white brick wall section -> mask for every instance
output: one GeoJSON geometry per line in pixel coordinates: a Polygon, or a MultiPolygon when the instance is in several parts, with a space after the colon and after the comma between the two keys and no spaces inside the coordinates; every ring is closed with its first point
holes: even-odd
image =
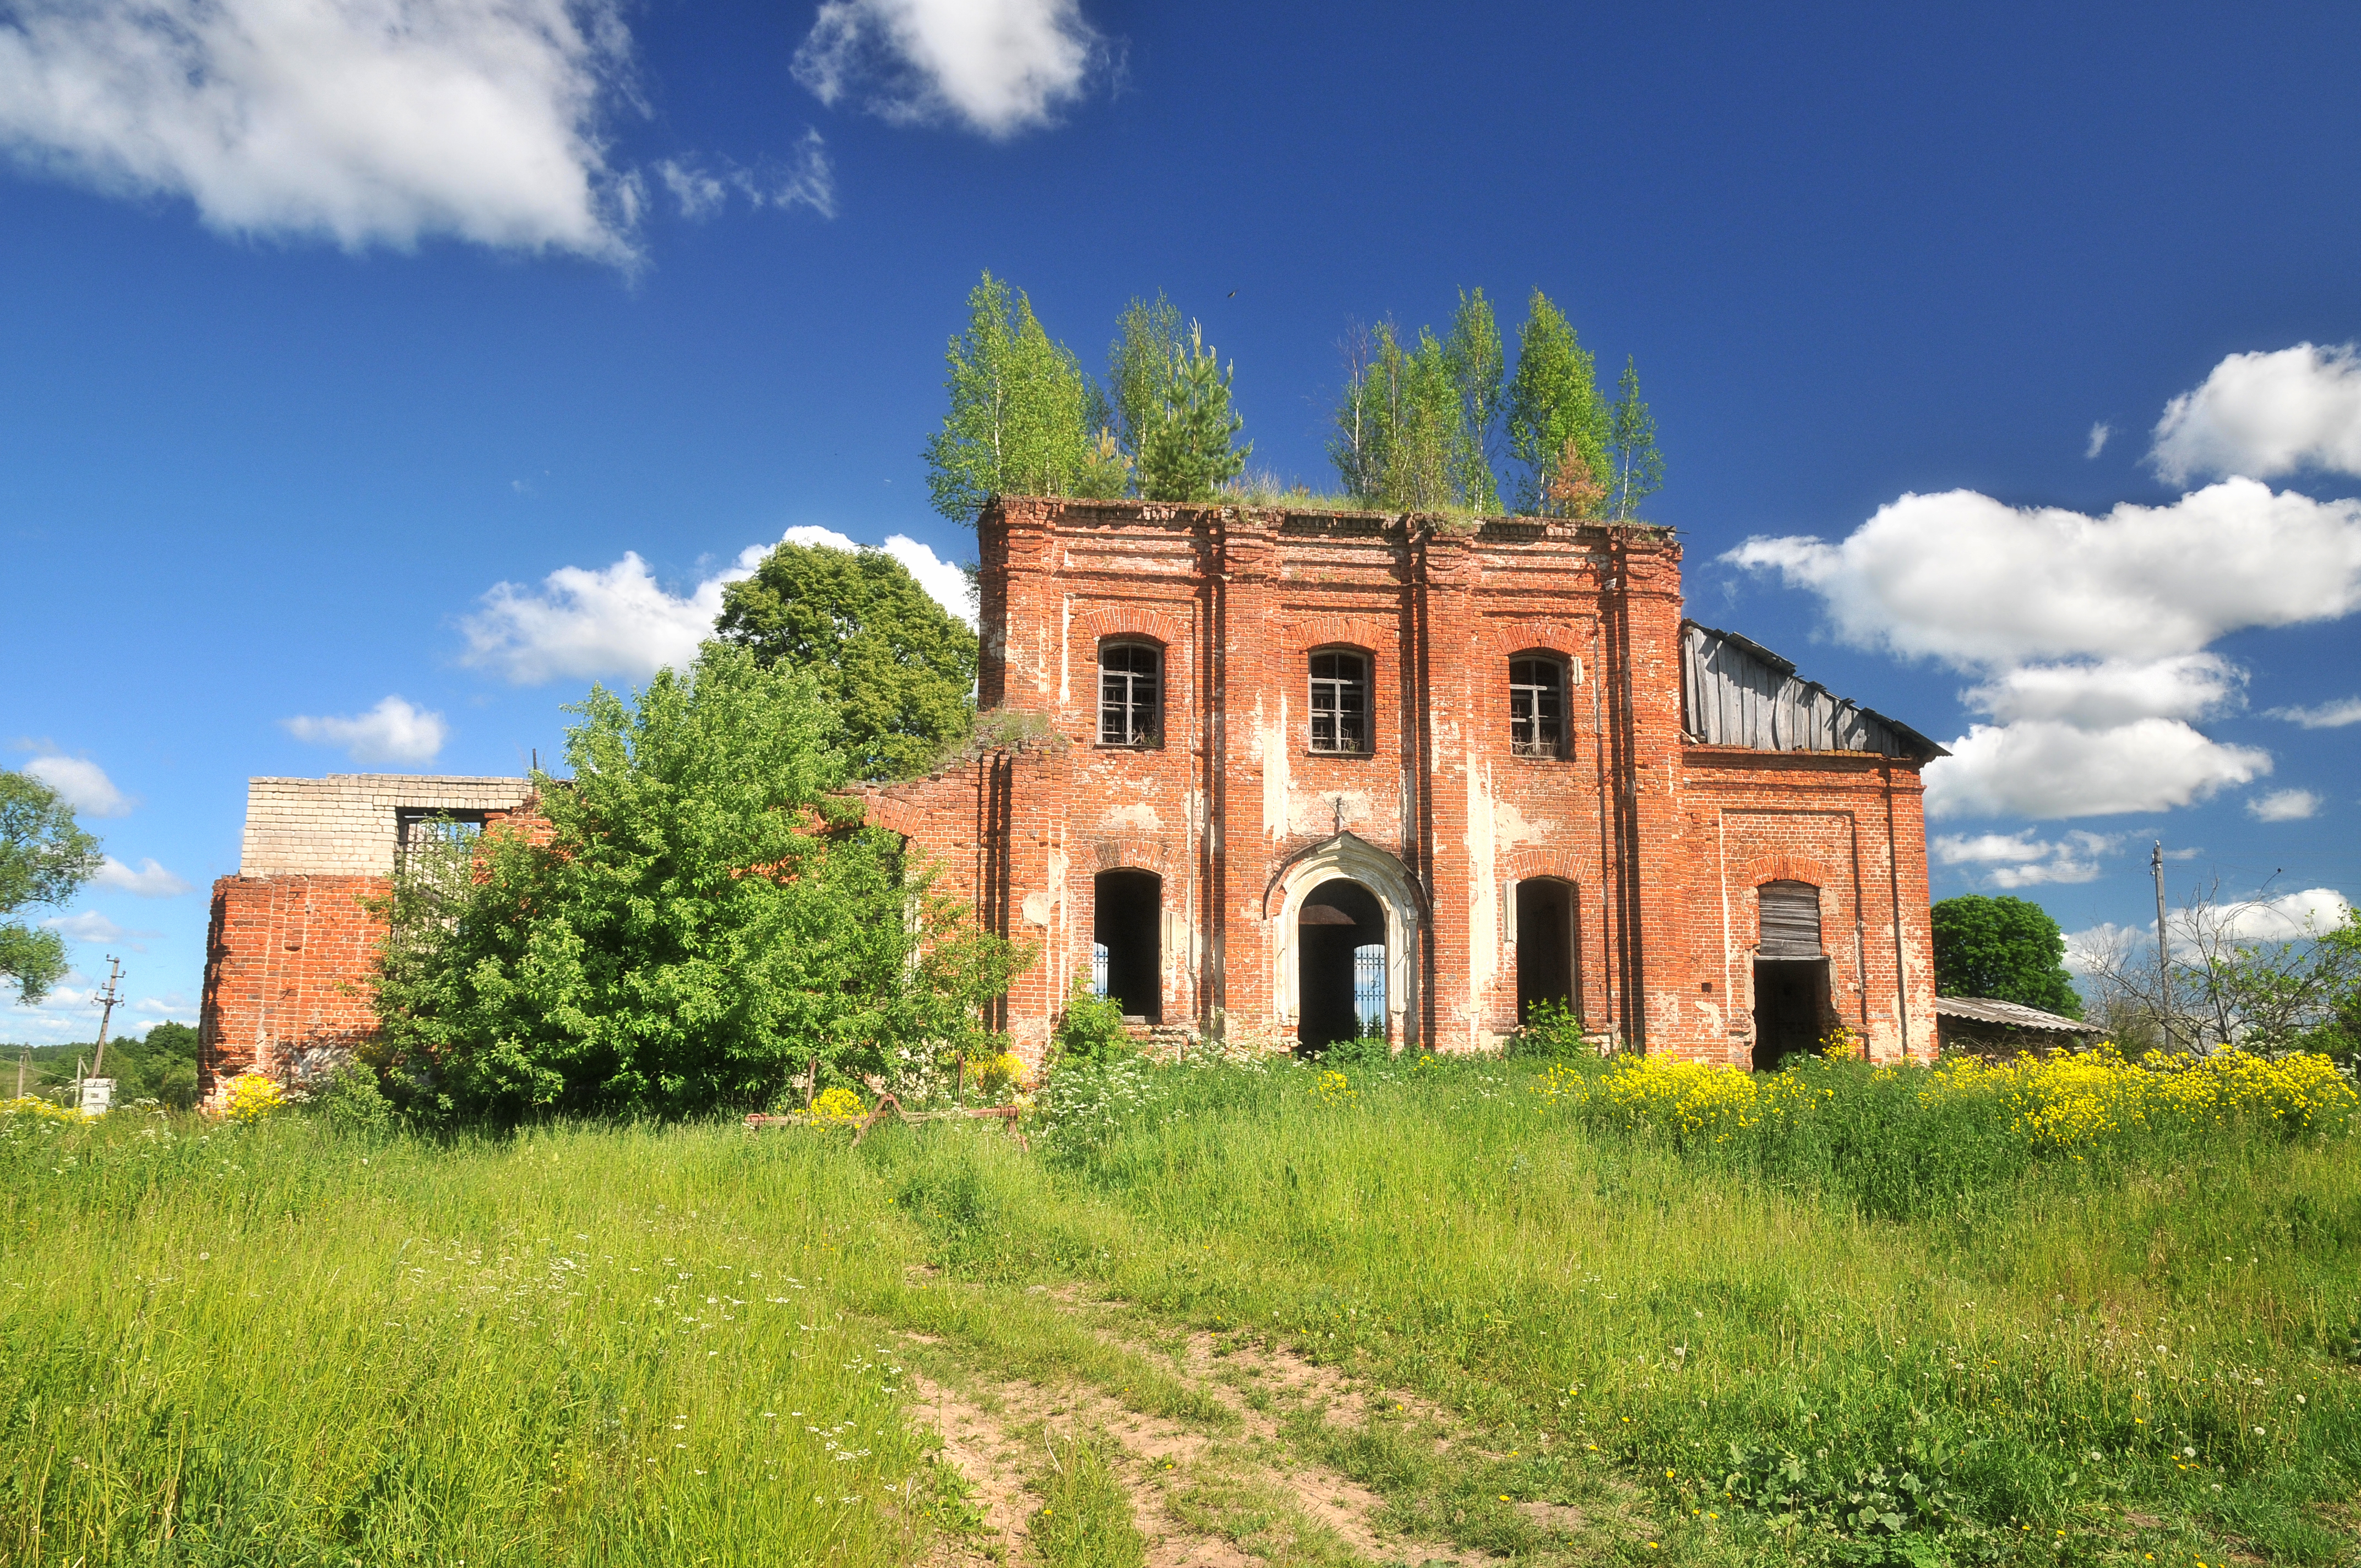
{"type": "Polygon", "coordinates": [[[513,809],[530,794],[530,782],[522,778],[351,774],[315,779],[251,778],[240,862],[240,875],[309,874],[389,875],[392,872],[397,843],[397,812],[406,806],[455,812],[513,809]]]}

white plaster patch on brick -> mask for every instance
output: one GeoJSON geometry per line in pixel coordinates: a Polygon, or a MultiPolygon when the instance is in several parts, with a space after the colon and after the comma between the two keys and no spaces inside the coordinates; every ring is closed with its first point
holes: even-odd
{"type": "Polygon", "coordinates": [[[1022,902],[1022,911],[1027,923],[1046,929],[1049,924],[1051,902],[1046,894],[1037,891],[1027,894],[1022,902]]]}
{"type": "Polygon", "coordinates": [[[1492,810],[1492,831],[1495,843],[1503,848],[1529,842],[1549,842],[1559,831],[1559,825],[1549,820],[1529,823],[1517,806],[1506,801],[1495,800],[1492,810]]]}
{"type": "Polygon", "coordinates": [[[1499,909],[1500,893],[1496,863],[1495,815],[1489,767],[1471,753],[1466,756],[1467,804],[1466,845],[1474,883],[1468,902],[1468,936],[1469,989],[1472,995],[1482,996],[1499,970],[1501,961],[1499,909]]]}
{"type": "Polygon", "coordinates": [[[1109,807],[1101,817],[1099,829],[1105,832],[1118,832],[1127,830],[1153,833],[1161,831],[1162,823],[1152,803],[1140,802],[1134,804],[1109,807]]]}
{"type": "Polygon", "coordinates": [[[1263,725],[1261,698],[1257,699],[1255,719],[1260,740],[1263,794],[1263,822],[1265,836],[1277,840],[1287,832],[1290,820],[1290,762],[1288,747],[1288,701],[1284,691],[1278,695],[1279,712],[1275,725],[1263,725]]]}

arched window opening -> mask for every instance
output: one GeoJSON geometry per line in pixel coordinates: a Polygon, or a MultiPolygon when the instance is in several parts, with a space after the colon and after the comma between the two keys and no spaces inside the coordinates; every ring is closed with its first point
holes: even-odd
{"type": "Polygon", "coordinates": [[[1104,746],[1154,747],[1161,745],[1161,649],[1140,642],[1108,642],[1100,650],[1100,709],[1099,743],[1104,746]]]}
{"type": "Polygon", "coordinates": [[[1352,651],[1324,651],[1310,656],[1310,749],[1315,752],[1364,753],[1370,751],[1368,664],[1366,655],[1352,651]]]}
{"type": "Polygon", "coordinates": [[[1314,1055],[1339,1042],[1373,1032],[1382,1038],[1387,1018],[1385,924],[1383,908],[1373,893],[1357,882],[1338,878],[1319,883],[1305,898],[1297,915],[1299,978],[1298,1047],[1314,1055]]]}
{"type": "Polygon", "coordinates": [[[1510,705],[1512,754],[1522,757],[1554,758],[1564,755],[1565,738],[1565,665],[1554,658],[1530,656],[1510,661],[1510,705]]]}
{"type": "Polygon", "coordinates": [[[1518,882],[1515,890],[1516,973],[1520,1024],[1530,1024],[1535,1006],[1546,1003],[1564,1008],[1579,1018],[1578,937],[1576,888],[1570,883],[1554,879],[1530,879],[1518,882]]]}
{"type": "Polygon", "coordinates": [[[1812,1050],[1834,1025],[1828,961],[1822,948],[1819,890],[1808,883],[1774,880],[1758,888],[1760,938],[1753,966],[1755,1036],[1752,1064],[1757,1070],[1775,1071],[1786,1057],[1812,1050]]]}
{"type": "Polygon", "coordinates": [[[1103,872],[1094,878],[1093,926],[1093,987],[1095,994],[1117,1000],[1125,1015],[1151,1024],[1161,1023],[1161,879],[1153,872],[1132,870],[1103,872]]]}

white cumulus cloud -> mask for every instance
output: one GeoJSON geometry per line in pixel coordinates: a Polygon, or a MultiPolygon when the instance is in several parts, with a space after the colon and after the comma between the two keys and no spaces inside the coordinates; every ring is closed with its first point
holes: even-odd
{"type": "Polygon", "coordinates": [[[631,41],[616,0],[18,0],[0,14],[0,144],[24,165],[113,193],[185,196],[208,225],[233,235],[324,236],[351,250],[445,236],[500,248],[560,251],[628,264],[638,183],[608,165],[597,125],[629,62],[631,41]]]}
{"type": "Polygon", "coordinates": [[[2345,698],[2310,707],[2298,706],[2276,707],[2265,710],[2265,716],[2291,722],[2307,729],[2334,729],[2361,723],[2361,696],[2345,698]]]}
{"type": "Polygon", "coordinates": [[[2334,620],[2361,608],[2361,501],[2322,501],[2234,477],[2161,506],[2121,505],[2098,517],[2056,508],[2016,508],[1969,490],[1900,497],[1839,542],[1797,536],[1752,538],[1722,558],[1817,594],[1838,638],[1982,675],[1962,698],[1999,722],[1976,725],[1927,770],[1929,813],[1938,817],[2009,814],[2048,818],[2181,806],[2269,773],[2268,752],[2212,740],[2190,722],[2241,703],[2246,674],[2207,646],[2233,630],[2334,620]]]}
{"type": "MultiPolygon", "coordinates": [[[[684,667],[694,660],[698,644],[710,637],[727,584],[751,576],[771,546],[752,544],[741,552],[731,565],[677,595],[662,587],[643,560],[631,551],[607,568],[561,567],[534,588],[502,581],[483,596],[482,608],[460,623],[468,646],[462,662],[495,671],[514,685],[533,685],[562,677],[622,676],[642,680],[663,666],[684,667]]],[[[904,565],[931,598],[972,627],[975,623],[962,572],[922,543],[896,533],[880,548],[904,565]]],[[[866,548],[838,531],[804,524],[787,531],[782,542],[852,550],[866,548]]]]}
{"type": "Polygon", "coordinates": [[[998,138],[1051,121],[1061,107],[1082,96],[1106,54],[1104,41],[1082,16],[1076,0],[827,0],[791,63],[795,79],[829,105],[853,95],[891,122],[910,124],[952,121],[998,138]]]}
{"type": "Polygon", "coordinates": [[[191,884],[169,871],[154,859],[145,857],[137,870],[110,855],[104,858],[103,864],[93,879],[96,885],[146,898],[157,898],[177,896],[192,891],[191,884]]]}
{"type": "Polygon", "coordinates": [[[38,755],[28,761],[21,771],[46,784],[77,812],[97,817],[122,817],[129,815],[137,802],[119,790],[100,765],[87,760],[59,755],[38,755]]]}
{"type": "Polygon", "coordinates": [[[2114,850],[2123,837],[2074,830],[2054,841],[2038,839],[2030,828],[2014,834],[1951,835],[1937,837],[1928,847],[1938,864],[1967,867],[1994,887],[2009,889],[2049,883],[2078,883],[2094,880],[2101,872],[2100,857],[2114,850]]]}
{"type": "Polygon", "coordinates": [[[1969,735],[1949,743],[1952,755],[1928,765],[1927,810],[1932,817],[2017,816],[2043,819],[2159,810],[2189,805],[2269,773],[2272,763],[2268,751],[2214,741],[2180,720],[2153,718],[2100,729],[2052,719],[2033,719],[1996,726],[1972,725],[1969,735]]]}
{"type": "Polygon", "coordinates": [[[448,737],[448,726],[440,713],[421,709],[397,695],[389,695],[365,713],[349,717],[293,717],[282,722],[295,738],[309,742],[344,747],[353,761],[424,763],[434,760],[448,737]]]}
{"type": "Polygon", "coordinates": [[[1742,566],[1777,572],[1789,585],[1817,591],[1830,606],[1832,630],[1845,641],[1968,667],[2009,667],[2047,660],[2168,657],[2199,651],[2229,630],[2334,620],[2361,607],[2361,500],[2321,501],[2239,477],[2207,487],[2164,506],[2120,505],[2100,517],[2057,508],[2016,508],[1970,490],[1900,497],[1836,544],[1813,537],[1753,537],[1722,558],[1742,566]]]}
{"type": "Polygon", "coordinates": [[[2150,458],[2160,477],[2177,485],[2197,475],[2243,475],[2261,478],[2312,468],[2361,476],[2361,361],[2353,344],[2318,346],[2307,342],[2284,350],[2235,354],[2223,358],[2199,387],[2170,400],[2154,432],[2150,458]]]}
{"type": "Polygon", "coordinates": [[[2316,815],[2323,803],[2322,795],[2299,787],[2268,792],[2247,800],[2245,807],[2249,816],[2261,822],[2278,822],[2307,819],[2316,815]]]}

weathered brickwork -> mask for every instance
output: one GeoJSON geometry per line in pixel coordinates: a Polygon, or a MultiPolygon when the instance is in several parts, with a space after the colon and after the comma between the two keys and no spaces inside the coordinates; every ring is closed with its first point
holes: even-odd
{"type": "Polygon", "coordinates": [[[364,904],[388,892],[397,856],[401,814],[423,809],[495,823],[515,813],[529,798],[529,782],[520,778],[446,778],[398,775],[334,775],[325,779],[251,779],[239,874],[218,879],[214,885],[201,1014],[201,1091],[210,1101],[232,1075],[253,1069],[281,1077],[342,1057],[374,1027],[367,978],[383,927],[364,904]]]}
{"type": "Polygon", "coordinates": [[[1518,884],[1542,882],[1566,890],[1575,953],[1567,991],[1587,1027],[1650,1050],[1744,1066],[1754,1058],[1758,887],[1792,881],[1817,889],[1825,963],[1823,1021],[1850,1024],[1881,1058],[1935,1047],[1918,755],[1763,751],[1694,743],[1683,731],[1680,548],[1660,531],[1511,519],[1455,530],[1414,518],[1006,499],[983,517],[982,705],[1042,716],[1056,740],[870,794],[875,820],[904,833],[989,925],[1034,948],[1036,963],[1007,1000],[1006,1023],[1021,1052],[1038,1057],[1071,986],[1091,975],[1099,872],[1152,872],[1161,898],[1154,940],[1163,1022],[1295,1036],[1306,1014],[1303,915],[1324,883],[1346,879],[1373,893],[1383,921],[1385,1031],[1394,1042],[1457,1051],[1493,1046],[1519,1022],[1518,884]],[[1161,736],[1149,746],[1100,744],[1100,648],[1110,641],[1150,645],[1162,654],[1161,736]],[[1317,650],[1365,654],[1372,732],[1361,755],[1312,750],[1307,669],[1317,650]],[[1510,660],[1546,654],[1565,671],[1565,735],[1551,755],[1521,755],[1510,744],[1510,660]]]}

